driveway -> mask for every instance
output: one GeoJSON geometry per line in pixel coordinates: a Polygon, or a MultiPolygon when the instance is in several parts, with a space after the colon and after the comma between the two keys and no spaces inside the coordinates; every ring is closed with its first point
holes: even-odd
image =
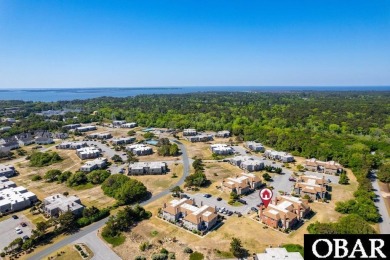
{"type": "Polygon", "coordinates": [[[104,242],[97,236],[97,232],[96,230],[92,232],[91,232],[75,241],[75,243],[83,243],[85,244],[93,251],[94,255],[93,260],[108,260],[106,259],[115,260],[120,260],[121,258],[104,242]]]}
{"type": "Polygon", "coordinates": [[[378,208],[380,215],[381,213],[382,218],[382,222],[379,223],[379,227],[381,235],[382,234],[390,234],[390,219],[389,212],[388,212],[384,201],[382,196],[381,195],[378,180],[376,177],[374,181],[372,181],[372,185],[375,191],[375,193],[377,196],[377,200],[375,203],[378,208]]]}
{"type": "Polygon", "coordinates": [[[2,251],[4,247],[8,246],[12,241],[19,237],[21,238],[26,235],[30,237],[31,235],[32,225],[30,221],[22,214],[16,215],[20,218],[16,219],[10,218],[0,222],[0,251],[2,251]],[[20,234],[16,234],[15,228],[16,228],[18,227],[24,232],[20,234]],[[28,225],[25,227],[21,227],[19,223],[24,222],[28,225]]]}

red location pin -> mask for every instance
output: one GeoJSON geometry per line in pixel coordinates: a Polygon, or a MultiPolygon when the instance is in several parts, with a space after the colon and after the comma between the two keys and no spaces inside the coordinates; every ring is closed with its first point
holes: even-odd
{"type": "Polygon", "coordinates": [[[259,195],[265,207],[267,208],[273,196],[273,194],[272,190],[268,189],[269,188],[265,188],[260,191],[259,195]]]}

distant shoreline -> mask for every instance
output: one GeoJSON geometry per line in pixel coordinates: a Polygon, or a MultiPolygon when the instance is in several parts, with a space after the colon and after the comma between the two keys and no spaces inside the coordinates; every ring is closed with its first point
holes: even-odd
{"type": "Polygon", "coordinates": [[[182,94],[196,93],[243,92],[265,92],[272,93],[317,92],[390,92],[390,86],[360,86],[356,87],[350,86],[327,86],[317,86],[315,87],[303,86],[231,86],[225,87],[222,86],[218,87],[133,87],[123,87],[79,88],[32,88],[10,89],[0,89],[0,100],[12,100],[33,101],[50,102],[59,101],[82,100],[101,97],[111,97],[122,98],[140,95],[182,94]]]}

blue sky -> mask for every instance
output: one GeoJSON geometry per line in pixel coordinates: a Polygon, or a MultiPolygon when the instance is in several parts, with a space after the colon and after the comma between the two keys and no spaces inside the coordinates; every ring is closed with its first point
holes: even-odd
{"type": "Polygon", "coordinates": [[[390,0],[366,0],[250,1],[219,1],[161,0],[157,1],[81,0],[0,0],[0,88],[45,87],[93,87],[170,86],[235,86],[239,85],[254,86],[349,86],[390,85],[390,0]]]}

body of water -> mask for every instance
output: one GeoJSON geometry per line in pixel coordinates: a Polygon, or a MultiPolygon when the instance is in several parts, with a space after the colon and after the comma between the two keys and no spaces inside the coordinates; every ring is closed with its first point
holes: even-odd
{"type": "Polygon", "coordinates": [[[13,100],[36,101],[41,101],[45,102],[65,100],[88,99],[106,96],[113,97],[123,97],[134,96],[144,94],[178,94],[202,92],[279,92],[302,91],[390,91],[390,86],[372,87],[274,87],[256,87],[238,86],[236,87],[167,87],[153,88],[149,87],[141,88],[64,88],[38,89],[0,89],[0,100],[13,100]]]}

